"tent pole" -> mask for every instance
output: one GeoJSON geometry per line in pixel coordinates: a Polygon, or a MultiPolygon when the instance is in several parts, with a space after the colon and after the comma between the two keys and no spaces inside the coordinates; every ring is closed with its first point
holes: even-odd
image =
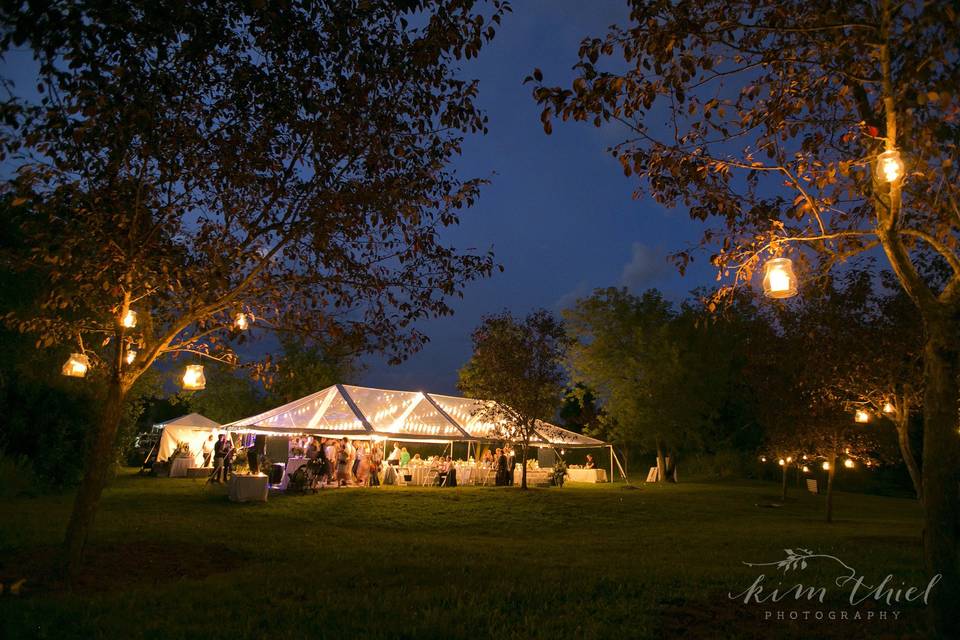
{"type": "Polygon", "coordinates": [[[620,461],[618,455],[617,457],[614,452],[614,458],[620,471],[621,475],[627,484],[629,484],[629,480],[625,471],[620,461]]]}
{"type": "Polygon", "coordinates": [[[613,484],[614,478],[614,456],[613,449],[612,445],[608,445],[610,454],[610,477],[609,482],[613,484]]]}

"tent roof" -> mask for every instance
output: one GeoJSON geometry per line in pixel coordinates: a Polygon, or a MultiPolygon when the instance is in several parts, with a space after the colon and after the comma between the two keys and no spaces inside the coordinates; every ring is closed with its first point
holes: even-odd
{"type": "MultiPolygon", "coordinates": [[[[441,442],[496,439],[496,426],[475,416],[476,409],[485,401],[459,397],[430,394],[423,392],[398,391],[337,384],[269,411],[224,425],[227,430],[283,435],[312,435],[332,437],[378,437],[408,441],[441,442]]],[[[530,443],[536,446],[598,447],[606,443],[544,422],[538,422],[537,433],[530,443]]]]}
{"type": "Polygon", "coordinates": [[[198,413],[191,413],[186,415],[160,423],[154,425],[155,429],[170,426],[193,428],[208,430],[213,429],[217,429],[222,425],[198,413]]]}

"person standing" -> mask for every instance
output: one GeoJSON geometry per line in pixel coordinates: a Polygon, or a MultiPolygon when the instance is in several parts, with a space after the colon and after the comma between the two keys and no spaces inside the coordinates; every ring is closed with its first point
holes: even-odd
{"type": "Polygon", "coordinates": [[[350,445],[348,440],[345,436],[338,447],[337,456],[337,472],[338,486],[344,486],[349,484],[350,478],[351,468],[349,450],[350,445]]]}
{"type": "Polygon", "coordinates": [[[223,479],[226,483],[232,473],[232,467],[235,453],[235,449],[231,437],[224,435],[224,450],[223,473],[223,479]]]}
{"type": "Polygon", "coordinates": [[[399,461],[401,467],[406,467],[410,463],[411,457],[405,446],[401,450],[399,461]]]}
{"type": "Polygon", "coordinates": [[[206,468],[210,466],[214,448],[215,446],[215,440],[213,435],[211,434],[203,443],[201,448],[203,457],[203,462],[202,466],[206,468]]]}
{"type": "Polygon", "coordinates": [[[395,442],[392,450],[387,459],[388,464],[395,465],[399,464],[401,453],[400,444],[395,442]]]}
{"type": "Polygon", "coordinates": [[[508,483],[508,463],[507,458],[502,449],[498,448],[497,447],[495,457],[496,470],[495,483],[498,486],[506,486],[508,483]]]}
{"type": "Polygon", "coordinates": [[[225,445],[226,435],[221,433],[213,449],[214,468],[208,479],[208,483],[222,483],[222,477],[224,469],[225,445]]]}

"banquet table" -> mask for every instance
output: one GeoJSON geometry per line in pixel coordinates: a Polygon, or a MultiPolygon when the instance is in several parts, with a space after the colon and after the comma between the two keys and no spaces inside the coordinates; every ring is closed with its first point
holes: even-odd
{"type": "Polygon", "coordinates": [[[268,495],[268,476],[261,474],[259,475],[235,475],[231,477],[228,487],[229,495],[229,500],[236,502],[259,501],[266,502],[268,495]]]}
{"type": "MultiPolygon", "coordinates": [[[[528,485],[534,484],[547,483],[549,482],[552,475],[552,470],[544,469],[532,469],[528,468],[527,473],[527,481],[528,485]]],[[[514,484],[517,485],[521,484],[522,480],[522,467],[518,464],[514,471],[514,484]]]]}
{"type": "Polygon", "coordinates": [[[175,457],[170,462],[170,470],[169,477],[187,477],[188,473],[188,470],[194,466],[194,461],[193,457],[175,457]]]}
{"type": "Polygon", "coordinates": [[[294,473],[295,471],[308,462],[308,458],[302,457],[300,458],[292,458],[288,459],[283,477],[280,484],[281,490],[286,490],[289,483],[290,475],[294,473]]]}
{"type": "Polygon", "coordinates": [[[431,467],[427,464],[423,465],[412,465],[401,469],[400,473],[401,473],[412,478],[406,482],[409,484],[418,486],[423,485],[428,475],[428,472],[431,467]]]}
{"type": "Polygon", "coordinates": [[[601,468],[594,468],[590,469],[584,468],[567,468],[567,479],[574,482],[595,483],[607,482],[607,477],[606,470],[601,468]]]}

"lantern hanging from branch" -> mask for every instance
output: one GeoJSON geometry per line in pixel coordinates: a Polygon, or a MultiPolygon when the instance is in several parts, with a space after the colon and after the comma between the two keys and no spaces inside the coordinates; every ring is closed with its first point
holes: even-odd
{"type": "Polygon", "coordinates": [[[249,325],[249,320],[246,314],[242,313],[237,313],[234,320],[234,326],[237,330],[242,331],[247,329],[249,325]]]}
{"type": "Polygon", "coordinates": [[[137,355],[137,351],[131,349],[126,352],[125,361],[127,365],[132,365],[135,360],[137,355]]]}
{"type": "Polygon", "coordinates": [[[201,365],[187,365],[182,380],[184,389],[189,390],[201,390],[205,388],[205,384],[204,367],[201,365]]]}
{"type": "Polygon", "coordinates": [[[84,354],[72,353],[62,368],[62,375],[70,377],[85,377],[89,367],[89,358],[84,354]]]}
{"type": "Polygon", "coordinates": [[[900,155],[896,149],[890,149],[880,154],[877,159],[877,164],[879,173],[883,180],[888,183],[894,183],[901,179],[904,174],[905,167],[900,155]]]}
{"type": "Polygon", "coordinates": [[[133,309],[128,309],[124,315],[121,320],[121,324],[126,328],[132,328],[136,327],[137,323],[137,314],[133,309]]]}
{"type": "Polygon", "coordinates": [[[855,413],[855,422],[860,423],[868,423],[870,420],[870,414],[866,411],[862,409],[858,409],[855,413]]]}
{"type": "Polygon", "coordinates": [[[895,412],[895,408],[893,404],[889,401],[884,404],[883,408],[883,412],[887,414],[891,414],[895,412]]]}
{"type": "Polygon", "coordinates": [[[802,471],[805,473],[809,473],[810,471],[809,467],[805,465],[802,467],[802,471]]]}
{"type": "Polygon", "coordinates": [[[764,266],[763,290],[766,297],[777,299],[789,298],[797,294],[797,281],[793,271],[792,260],[788,258],[775,258],[767,261],[764,266]]]}
{"type": "Polygon", "coordinates": [[[829,471],[830,467],[830,463],[828,461],[824,461],[822,464],[822,469],[825,471],[829,471]]]}
{"type": "Polygon", "coordinates": [[[856,465],[855,464],[853,460],[849,458],[846,458],[844,462],[844,466],[847,468],[852,468],[856,465]]]}

